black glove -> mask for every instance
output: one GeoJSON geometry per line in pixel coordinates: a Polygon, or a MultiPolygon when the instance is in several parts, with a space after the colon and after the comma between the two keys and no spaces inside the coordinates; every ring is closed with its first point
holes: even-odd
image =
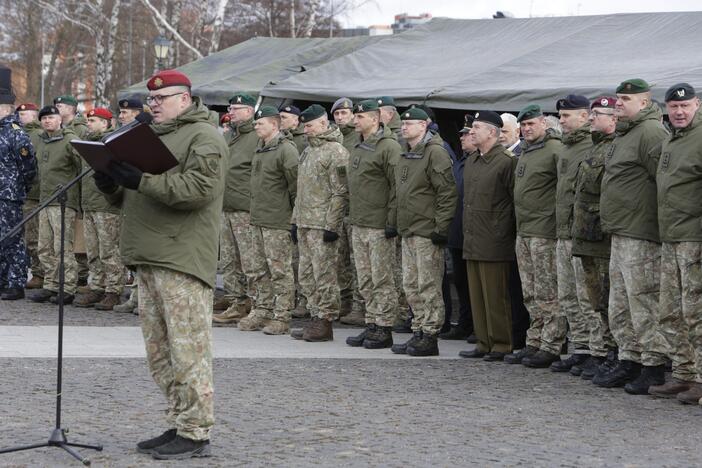
{"type": "Polygon", "coordinates": [[[115,183],[129,189],[137,190],[138,188],[143,174],[141,170],[130,164],[123,162],[113,161],[109,164],[108,169],[115,183]]]}
{"type": "Polygon", "coordinates": [[[323,233],[323,241],[326,242],[333,242],[339,239],[339,234],[336,234],[338,233],[332,231],[324,230],[323,233]]]}
{"type": "Polygon", "coordinates": [[[394,227],[386,227],[385,230],[384,234],[386,239],[390,239],[394,238],[398,236],[398,232],[396,228],[394,227]]]}
{"type": "Polygon", "coordinates": [[[292,224],[291,226],[290,233],[291,239],[294,244],[297,244],[298,242],[297,231],[297,226],[296,224],[292,224]]]}
{"type": "Polygon", "coordinates": [[[434,232],[430,233],[430,238],[432,242],[432,244],[442,246],[447,244],[448,240],[447,236],[434,232]]]}
{"type": "Polygon", "coordinates": [[[114,192],[118,187],[113,178],[108,175],[101,172],[96,171],[91,175],[94,179],[96,187],[102,192],[108,194],[114,192]]]}

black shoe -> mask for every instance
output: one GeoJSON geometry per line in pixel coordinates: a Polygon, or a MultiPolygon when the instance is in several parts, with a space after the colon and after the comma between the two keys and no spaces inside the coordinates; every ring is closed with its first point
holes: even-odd
{"type": "Polygon", "coordinates": [[[467,343],[470,344],[477,344],[477,338],[475,334],[473,333],[471,333],[466,339],[467,343]]]}
{"type": "Polygon", "coordinates": [[[349,337],[346,340],[346,344],[353,347],[358,347],[362,346],[364,341],[369,334],[374,332],[376,328],[376,324],[367,324],[365,329],[358,335],[349,337]]]}
{"type": "MultiPolygon", "coordinates": [[[[65,306],[72,303],[74,299],[74,295],[72,294],[64,294],[63,302],[65,306]]],[[[59,295],[55,294],[49,298],[49,302],[53,304],[58,304],[58,296],[59,295]]]]}
{"type": "Polygon", "coordinates": [[[406,352],[411,356],[435,356],[439,354],[437,335],[423,334],[421,339],[414,343],[408,345],[406,352]]]}
{"type": "Polygon", "coordinates": [[[303,338],[304,329],[300,328],[296,329],[292,329],[290,334],[293,339],[298,340],[302,340],[303,338]]]}
{"type": "Polygon", "coordinates": [[[152,457],[161,460],[179,460],[200,457],[207,457],[211,456],[211,449],[209,440],[202,440],[198,441],[186,438],[176,435],[175,439],[168,443],[155,448],[152,452],[152,457]]]}
{"type": "Polygon", "coordinates": [[[664,371],[665,365],[660,365],[658,366],[643,366],[640,375],[631,382],[626,384],[624,388],[627,393],[635,395],[647,395],[649,386],[662,385],[665,383],[664,371]]]}
{"type": "Polygon", "coordinates": [[[559,360],[559,356],[545,351],[540,350],[534,354],[530,356],[526,356],[522,361],[522,365],[532,368],[546,368],[556,361],[559,360]]]}
{"type": "Polygon", "coordinates": [[[490,362],[494,362],[503,361],[507,353],[497,352],[491,352],[486,354],[483,358],[484,361],[490,362]]]}
{"type": "Polygon", "coordinates": [[[417,330],[413,335],[407,342],[400,344],[395,344],[391,346],[391,351],[396,354],[407,354],[407,350],[409,346],[419,341],[422,337],[422,332],[417,330]]]}
{"type": "Polygon", "coordinates": [[[155,448],[168,443],[172,441],[176,438],[177,433],[177,429],[169,429],[162,434],[154,438],[139,442],[137,445],[137,451],[141,453],[151,454],[155,448]]]}
{"type": "Polygon", "coordinates": [[[413,333],[411,326],[412,322],[412,318],[410,316],[409,318],[405,320],[402,324],[398,325],[395,325],[392,329],[393,332],[398,333],[413,333]]]}
{"type": "Polygon", "coordinates": [[[570,371],[570,375],[579,376],[585,380],[591,380],[594,376],[599,366],[605,359],[602,357],[590,356],[586,362],[578,366],[573,366],[570,371]]]}
{"type": "Polygon", "coordinates": [[[367,335],[363,342],[363,347],[367,349],[379,349],[388,348],[392,347],[393,343],[392,331],[392,327],[380,327],[376,326],[374,332],[367,335]]]}
{"type": "Polygon", "coordinates": [[[447,340],[461,340],[465,339],[468,335],[465,329],[454,326],[448,331],[439,335],[439,338],[447,340]]]}
{"type": "Polygon", "coordinates": [[[588,378],[588,375],[580,376],[586,380],[591,380],[598,376],[602,376],[607,373],[608,373],[617,366],[619,362],[618,357],[618,350],[614,349],[609,351],[606,358],[602,360],[598,367],[595,370],[591,377],[588,378]]]}
{"type": "Polygon", "coordinates": [[[527,346],[523,348],[517,353],[509,354],[504,357],[504,362],[511,364],[521,364],[523,359],[528,356],[535,354],[538,350],[538,349],[531,346],[527,346]]]}
{"type": "Polygon", "coordinates": [[[589,354],[573,354],[568,358],[564,360],[559,360],[553,363],[550,367],[551,371],[556,372],[567,372],[571,370],[574,366],[582,365],[590,356],[589,354]]]}
{"type": "Polygon", "coordinates": [[[41,303],[49,301],[50,298],[55,295],[55,293],[46,289],[42,288],[30,294],[29,298],[31,301],[41,303]]]}
{"type": "Polygon", "coordinates": [[[596,385],[607,388],[622,387],[626,384],[634,380],[639,376],[641,367],[640,364],[626,360],[621,360],[615,368],[604,374],[597,374],[593,379],[593,383],[596,385]]]}
{"type": "Polygon", "coordinates": [[[487,353],[481,351],[476,348],[472,350],[463,350],[459,352],[459,356],[465,358],[483,358],[486,354],[487,353]]]}
{"type": "Polygon", "coordinates": [[[4,289],[0,295],[0,300],[17,300],[25,298],[24,288],[8,288],[4,289]]]}

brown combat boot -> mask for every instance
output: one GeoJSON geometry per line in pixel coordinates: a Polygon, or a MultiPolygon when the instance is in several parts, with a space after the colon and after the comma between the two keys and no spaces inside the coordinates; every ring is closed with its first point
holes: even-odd
{"type": "Polygon", "coordinates": [[[91,290],[88,293],[80,294],[75,298],[74,303],[75,306],[81,308],[87,308],[95,306],[99,302],[103,299],[104,293],[99,291],[91,290]]]}
{"type": "Polygon", "coordinates": [[[246,303],[235,304],[231,306],[225,311],[221,313],[217,314],[213,314],[212,319],[214,323],[226,324],[231,323],[237,323],[243,319],[243,318],[247,317],[250,311],[250,301],[246,303]]]}
{"type": "Polygon", "coordinates": [[[263,333],[267,335],[279,335],[288,334],[290,331],[290,321],[277,320],[273,320],[269,320],[262,330],[263,333]]]}
{"type": "Polygon", "coordinates": [[[340,318],[340,322],[344,324],[365,327],[366,324],[365,319],[365,314],[361,309],[357,309],[352,311],[352,312],[345,316],[340,318]]]}
{"type": "Polygon", "coordinates": [[[694,383],[689,390],[679,393],[676,396],[677,400],[683,403],[697,405],[702,397],[702,384],[698,383],[694,383]]]}
{"type": "Polygon", "coordinates": [[[77,295],[84,295],[89,293],[93,290],[88,286],[78,286],[76,290],[77,295]]]}
{"type": "Polygon", "coordinates": [[[232,301],[224,296],[217,298],[214,301],[213,306],[213,310],[218,311],[224,311],[228,309],[232,304],[232,301]]]}
{"type": "Polygon", "coordinates": [[[687,391],[694,385],[694,382],[689,381],[685,381],[674,378],[662,385],[649,386],[648,392],[650,395],[663,398],[676,398],[677,394],[687,391]]]}
{"type": "Polygon", "coordinates": [[[27,289],[41,289],[43,286],[43,277],[35,276],[33,276],[27,283],[25,287],[27,289]]]}
{"type": "Polygon", "coordinates": [[[315,317],[303,327],[302,334],[302,339],[309,342],[321,342],[333,340],[333,332],[332,321],[315,317]]]}
{"type": "Polygon", "coordinates": [[[244,331],[255,331],[262,330],[269,323],[270,319],[265,318],[260,312],[252,311],[248,316],[240,320],[238,324],[238,329],[244,331]]]}
{"type": "Polygon", "coordinates": [[[103,311],[109,311],[113,310],[114,306],[119,305],[120,301],[120,296],[116,293],[106,293],[103,299],[99,302],[95,304],[95,309],[103,311]]]}

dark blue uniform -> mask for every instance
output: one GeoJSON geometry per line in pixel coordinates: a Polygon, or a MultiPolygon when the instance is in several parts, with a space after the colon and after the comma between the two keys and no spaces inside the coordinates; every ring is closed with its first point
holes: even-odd
{"type": "MultiPolygon", "coordinates": [[[[0,120],[0,237],[21,221],[23,216],[22,209],[23,203],[37,172],[37,164],[34,150],[29,137],[22,128],[14,115],[10,115],[0,120]]],[[[23,289],[27,281],[28,257],[22,234],[19,234],[0,247],[0,290],[15,288],[23,289]]]]}

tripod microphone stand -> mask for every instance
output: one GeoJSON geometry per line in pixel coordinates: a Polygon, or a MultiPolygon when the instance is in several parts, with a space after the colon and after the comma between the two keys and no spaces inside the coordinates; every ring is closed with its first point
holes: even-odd
{"type": "Polygon", "coordinates": [[[54,427],[47,442],[33,444],[8,448],[0,450],[0,454],[34,449],[44,447],[57,447],[64,450],[85,465],[90,465],[90,460],[84,457],[72,447],[91,449],[99,451],[103,449],[102,445],[90,445],[68,442],[66,435],[68,429],[61,428],[62,377],[63,344],[64,306],[64,296],[65,276],[64,267],[65,217],[67,191],[93,170],[87,169],[63,186],[58,186],[55,192],[47,200],[43,202],[16,226],[0,239],[0,246],[15,236],[20,234],[24,225],[31,219],[37,216],[39,212],[56,199],[60,205],[60,217],[61,221],[60,238],[59,274],[57,301],[58,305],[58,340],[57,363],[56,400],[56,419],[54,427]]]}

